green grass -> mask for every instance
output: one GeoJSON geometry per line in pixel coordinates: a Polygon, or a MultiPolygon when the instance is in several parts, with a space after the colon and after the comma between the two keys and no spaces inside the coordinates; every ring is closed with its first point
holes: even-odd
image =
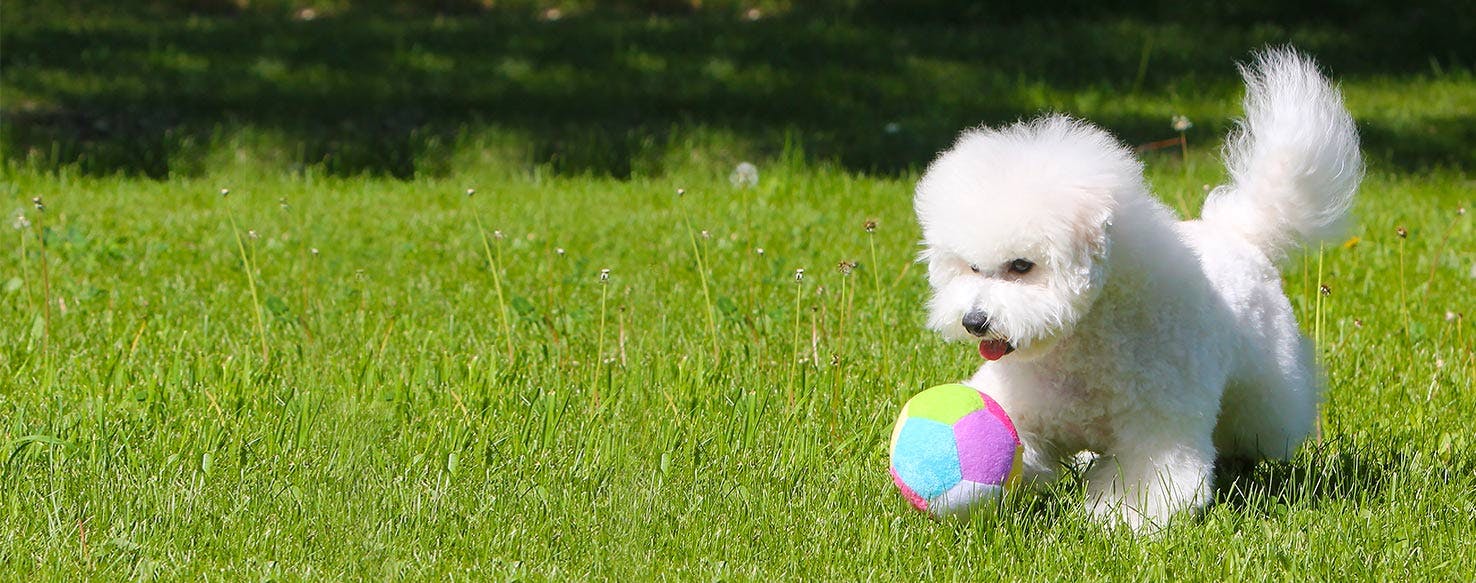
{"type": "MultiPolygon", "coordinates": [[[[1321,442],[1290,463],[1222,472],[1214,508],[1152,541],[1106,532],[1083,519],[1074,485],[1016,501],[999,522],[956,528],[907,510],[886,474],[885,441],[899,404],[920,388],[966,376],[977,360],[968,347],[943,345],[920,327],[925,284],[912,259],[918,234],[909,217],[908,180],[868,179],[827,166],[765,164],[759,188],[736,191],[718,172],[633,181],[586,178],[391,181],[251,175],[163,181],[8,172],[6,208],[23,208],[33,193],[45,196],[45,236],[52,300],[50,353],[44,353],[37,231],[13,231],[1,264],[0,443],[5,443],[0,558],[12,576],[183,577],[215,572],[296,577],[480,573],[498,576],[850,577],[949,576],[998,571],[1053,578],[1080,575],[1234,578],[1266,571],[1315,578],[1407,573],[1417,579],[1461,579],[1471,574],[1476,504],[1472,332],[1466,319],[1446,320],[1446,310],[1469,314],[1476,229],[1454,210],[1468,200],[1470,180],[1454,171],[1402,177],[1375,170],[1364,187],[1356,247],[1326,250],[1321,351],[1332,378],[1321,442]],[[474,217],[506,237],[490,240],[500,263],[515,347],[508,362],[498,300],[474,217]],[[714,360],[698,272],[679,207],[686,204],[713,284],[719,355],[714,360]],[[259,350],[253,301],[231,226],[232,214],[243,232],[266,320],[267,358],[259,350]],[[869,258],[865,219],[878,218],[876,264],[869,258]],[[802,267],[797,349],[792,271],[802,267]],[[1395,225],[1408,226],[1402,279],[1395,225]],[[862,262],[848,280],[833,267],[842,259],[862,262]],[[799,366],[792,405],[785,399],[791,365],[799,366]],[[609,316],[600,327],[600,300],[608,288],[609,316]]],[[[1313,320],[1315,263],[1309,276],[1290,268],[1286,285],[1304,321],[1313,320]]],[[[1198,185],[1170,158],[1157,158],[1151,176],[1161,192],[1198,185]]]]}
{"type": "Polygon", "coordinates": [[[0,451],[0,579],[369,578],[978,579],[997,572],[1024,579],[1355,579],[1470,580],[1476,571],[1476,360],[1472,325],[1476,235],[1472,207],[1476,89],[1466,48],[1432,49],[1414,35],[1370,57],[1347,27],[1114,23],[986,25],[985,35],[938,23],[855,21],[576,18],[528,32],[519,16],[318,22],[317,35],[278,31],[254,16],[148,19],[105,14],[90,21],[5,16],[0,147],[0,451]],[[917,390],[967,376],[979,362],[971,346],[946,345],[921,327],[926,290],[909,199],[917,169],[961,127],[1057,107],[1098,119],[1134,144],[1171,137],[1170,115],[1192,117],[1187,162],[1173,149],[1143,155],[1161,198],[1196,213],[1206,185],[1222,180],[1213,153],[1237,108],[1232,62],[1257,43],[1293,39],[1322,50],[1341,79],[1372,160],[1349,241],[1288,265],[1285,286],[1331,380],[1319,439],[1290,462],[1219,468],[1214,506],[1152,539],[1106,530],[1084,518],[1078,481],[1012,498],[998,519],[963,526],[932,521],[907,508],[887,476],[886,443],[897,408],[917,390]],[[336,39],[386,47],[332,85],[315,84],[336,39]],[[1036,32],[1067,34],[1064,44],[1016,65],[970,62],[1036,32]],[[574,72],[610,58],[560,41],[649,46],[613,54],[653,72],[581,79],[574,72]],[[485,70],[518,61],[573,65],[525,68],[522,82],[477,81],[485,70]],[[1140,52],[1105,49],[1150,32],[1159,40],[1139,84],[1140,52]],[[449,68],[444,86],[429,77],[395,81],[397,62],[449,68]],[[563,95],[562,75],[615,88],[608,96],[563,95]],[[734,188],[727,176],[741,159],[758,163],[758,187],[734,188]],[[365,120],[410,103],[422,112],[366,129],[365,120]],[[238,66],[283,76],[275,83],[242,75],[238,66]],[[1069,46],[1091,46],[1087,62],[1074,64],[1069,46]],[[650,100],[656,105],[631,118],[618,110],[650,100]],[[303,67],[270,68],[291,53],[303,67]],[[671,79],[712,74],[682,89],[671,79]]]}

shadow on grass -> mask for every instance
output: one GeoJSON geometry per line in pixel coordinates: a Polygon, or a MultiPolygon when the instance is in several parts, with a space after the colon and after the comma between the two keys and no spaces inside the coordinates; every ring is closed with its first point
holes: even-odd
{"type": "MultiPolygon", "coordinates": [[[[1214,24],[1152,16],[1148,10],[1062,22],[1039,10],[1011,20],[990,20],[990,9],[972,9],[949,21],[951,3],[938,1],[933,12],[876,8],[851,10],[840,16],[796,9],[752,22],[725,12],[595,10],[556,19],[535,11],[501,10],[441,13],[355,9],[308,19],[281,12],[105,12],[91,19],[42,9],[6,19],[0,68],[5,90],[0,141],[5,157],[49,168],[74,166],[87,173],[190,174],[203,173],[214,146],[263,152],[286,168],[318,168],[333,174],[445,174],[457,152],[487,135],[519,143],[518,161],[557,173],[626,176],[658,172],[694,128],[708,131],[727,148],[755,158],[775,155],[787,144],[857,171],[892,173],[920,167],[966,126],[1011,121],[1051,106],[1074,110],[1074,94],[1128,105],[1091,118],[1135,143],[1167,137],[1164,115],[1131,105],[1167,95],[1232,100],[1240,91],[1232,64],[1256,47],[1289,41],[1315,54],[1339,76],[1403,78],[1439,66],[1470,66],[1476,53],[1461,37],[1471,25],[1436,10],[1359,14],[1350,9],[1323,23],[1306,17],[1260,20],[1253,14],[1214,24]]],[[[1366,126],[1369,150],[1402,167],[1476,165],[1476,120],[1460,118],[1418,126],[1366,126]]],[[[1195,130],[1214,141],[1227,128],[1213,121],[1195,130]]]]}
{"type": "MultiPolygon", "coordinates": [[[[1314,509],[1330,501],[1380,499],[1393,480],[1404,479],[1421,464],[1412,460],[1408,454],[1398,449],[1371,448],[1349,443],[1329,442],[1310,445],[1293,460],[1287,461],[1222,458],[1216,464],[1213,504],[1226,506],[1238,514],[1254,519],[1276,519],[1295,509],[1314,509]]],[[[1020,498],[1012,519],[1033,523],[1041,521],[1052,522],[1079,515],[1085,487],[1084,468],[1067,469],[1061,481],[1040,492],[1020,498]]],[[[1476,470],[1468,456],[1452,455],[1441,463],[1448,475],[1464,476],[1476,470]]]]}
{"type": "Polygon", "coordinates": [[[1241,513],[1263,517],[1274,516],[1292,507],[1315,507],[1326,501],[1377,497],[1384,489],[1388,478],[1404,465],[1403,454],[1388,451],[1378,457],[1347,451],[1335,452],[1320,452],[1291,461],[1270,461],[1222,460],[1217,464],[1216,483],[1216,503],[1225,505],[1241,513]]]}

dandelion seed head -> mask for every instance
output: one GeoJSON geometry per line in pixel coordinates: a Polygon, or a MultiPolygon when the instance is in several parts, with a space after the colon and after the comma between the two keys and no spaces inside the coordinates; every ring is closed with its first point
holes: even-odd
{"type": "Polygon", "coordinates": [[[225,197],[229,195],[231,191],[230,190],[229,188],[220,188],[219,190],[219,194],[221,197],[225,197]]]}
{"type": "Polygon", "coordinates": [[[494,230],[493,235],[494,239],[496,239],[500,240],[504,238],[504,234],[502,231],[498,230],[494,230]]]}
{"type": "Polygon", "coordinates": [[[310,249],[310,253],[315,256],[319,255],[319,249],[315,247],[311,248],[310,249]]]}
{"type": "Polygon", "coordinates": [[[254,230],[248,230],[248,236],[249,238],[254,240],[259,238],[259,234],[254,230]]]}
{"type": "Polygon", "coordinates": [[[600,282],[607,282],[609,278],[611,269],[605,268],[600,270],[599,277],[600,282]]]}
{"type": "Polygon", "coordinates": [[[476,192],[475,188],[467,188],[465,191],[465,195],[468,197],[474,196],[476,192]]]}
{"type": "Polygon", "coordinates": [[[701,232],[700,230],[700,236],[704,239],[709,239],[712,237],[711,236],[710,232],[706,230],[702,230],[701,232]]]}
{"type": "Polygon", "coordinates": [[[899,133],[901,129],[901,125],[894,121],[888,123],[884,125],[883,130],[886,134],[895,134],[899,133]]]}
{"type": "Polygon", "coordinates": [[[753,164],[749,162],[741,162],[735,168],[730,175],[730,182],[734,187],[741,188],[748,188],[757,186],[759,181],[759,173],[757,167],[753,164]]]}
{"type": "Polygon", "coordinates": [[[794,277],[796,283],[802,283],[804,279],[805,271],[802,267],[801,269],[796,269],[794,277]]]}
{"type": "Polygon", "coordinates": [[[1445,319],[1447,322],[1457,320],[1457,314],[1453,311],[1445,311],[1445,319]]]}
{"type": "Polygon", "coordinates": [[[289,209],[289,204],[285,198],[279,198],[279,207],[285,211],[289,209]]]}
{"type": "Polygon", "coordinates": [[[45,212],[45,205],[41,197],[37,196],[32,198],[33,205],[35,209],[39,212],[45,212]]]}
{"type": "Polygon", "coordinates": [[[560,256],[564,256],[567,252],[561,247],[559,247],[555,249],[555,253],[560,256]]]}
{"type": "Polygon", "coordinates": [[[676,194],[678,197],[682,197],[686,195],[686,190],[680,187],[676,189],[676,194]]]}
{"type": "Polygon", "coordinates": [[[1458,207],[1456,212],[1457,216],[1462,216],[1466,214],[1466,208],[1463,206],[1459,207],[1458,207]]]}
{"type": "Polygon", "coordinates": [[[31,223],[23,213],[18,212],[13,220],[12,225],[16,230],[24,230],[31,227],[31,223]]]}
{"type": "Polygon", "coordinates": [[[748,21],[755,21],[760,20],[763,16],[763,12],[759,8],[756,7],[750,8],[744,13],[744,19],[748,21]]]}
{"type": "MultiPolygon", "coordinates": [[[[760,256],[765,255],[765,251],[763,247],[759,247],[755,249],[755,253],[760,256]]],[[[1473,266],[1473,277],[1476,277],[1476,266],[1473,266]]]]}
{"type": "Polygon", "coordinates": [[[1184,115],[1174,115],[1172,118],[1172,128],[1178,132],[1184,132],[1193,127],[1192,121],[1184,115]]]}

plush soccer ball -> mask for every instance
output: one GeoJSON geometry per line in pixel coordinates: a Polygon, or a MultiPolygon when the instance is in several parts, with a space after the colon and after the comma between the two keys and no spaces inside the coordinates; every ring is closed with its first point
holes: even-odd
{"type": "Polygon", "coordinates": [[[960,383],[932,387],[916,395],[903,407],[893,431],[890,454],[892,478],[904,497],[916,508],[937,517],[967,518],[972,511],[998,503],[1005,488],[1013,486],[1020,473],[1023,448],[1012,422],[997,403],[979,391],[960,383]]]}

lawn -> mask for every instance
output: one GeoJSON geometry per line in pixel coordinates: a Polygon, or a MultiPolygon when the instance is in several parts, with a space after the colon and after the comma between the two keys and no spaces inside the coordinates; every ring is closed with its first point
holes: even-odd
{"type": "Polygon", "coordinates": [[[448,579],[984,579],[1353,579],[1470,580],[1476,572],[1476,329],[1476,227],[1469,213],[1476,188],[1476,57],[1432,32],[1376,54],[1353,39],[1367,23],[1201,26],[1127,18],[1071,24],[1039,19],[978,30],[944,23],[771,17],[511,14],[293,19],[258,14],[193,16],[104,14],[83,22],[67,11],[7,7],[2,36],[0,310],[0,579],[448,579]],[[1216,147],[1238,111],[1234,61],[1259,44],[1292,40],[1320,55],[1341,80],[1371,160],[1348,241],[1298,258],[1285,271],[1285,286],[1328,371],[1321,435],[1291,462],[1220,468],[1214,506],[1152,538],[1105,530],[1083,516],[1079,482],[1012,496],[998,517],[965,525],[935,522],[909,509],[887,476],[886,442],[899,405],[920,389],[968,376],[979,360],[972,346],[945,344],[921,327],[926,293],[909,196],[919,170],[958,128],[1059,108],[1098,120],[1134,145],[1174,137],[1170,116],[1189,115],[1187,160],[1175,148],[1144,153],[1151,182],[1164,201],[1190,215],[1221,176],[1216,147]],[[1023,59],[971,57],[1046,33],[1065,35],[1062,45],[1023,59]],[[734,185],[729,175],[742,160],[758,165],[757,185],[734,185]],[[1069,45],[1094,50],[1078,62],[1069,45]]]}

